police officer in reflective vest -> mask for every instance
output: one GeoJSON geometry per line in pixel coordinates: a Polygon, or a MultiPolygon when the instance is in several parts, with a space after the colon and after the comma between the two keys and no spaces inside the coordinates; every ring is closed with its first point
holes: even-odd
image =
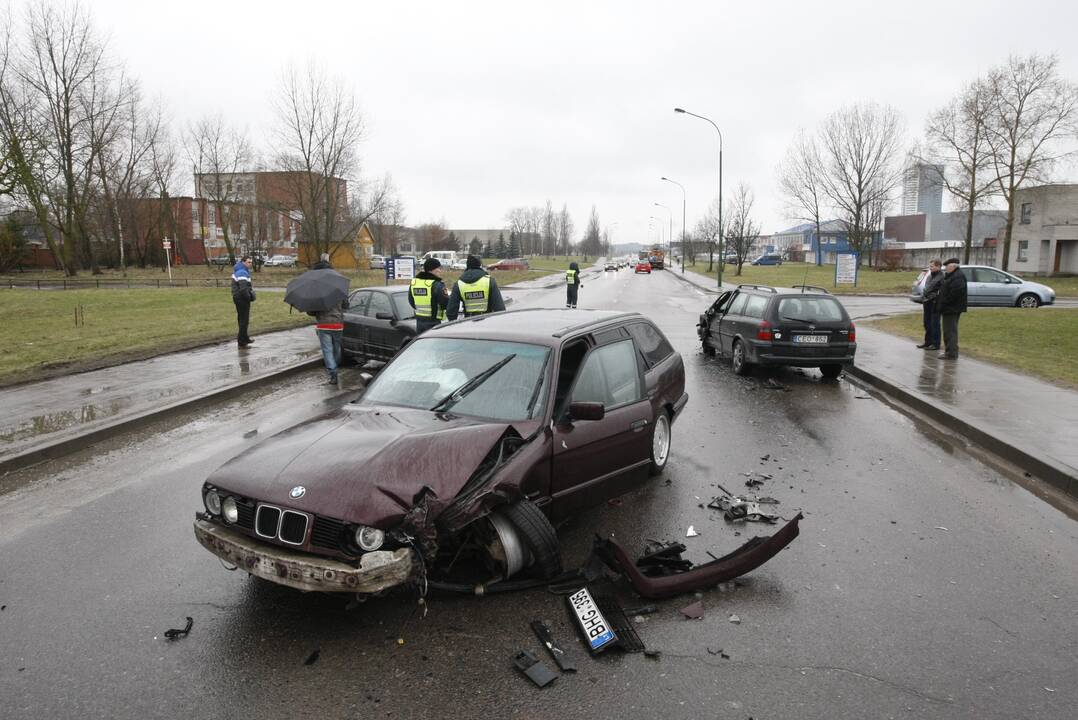
{"type": "Polygon", "coordinates": [[[448,294],[445,285],[440,276],[441,262],[435,258],[429,258],[423,262],[423,268],[410,283],[408,299],[416,314],[417,334],[421,334],[442,322],[446,317],[446,307],[448,300],[448,294]]]}
{"type": "Polygon", "coordinates": [[[480,258],[469,254],[466,265],[467,268],[453,288],[449,298],[449,303],[446,316],[450,320],[456,319],[462,304],[465,317],[506,310],[505,304],[495,279],[482,269],[480,258]]]}
{"type": "Polygon", "coordinates": [[[567,286],[567,308],[576,308],[577,304],[578,289],[581,285],[579,278],[579,265],[575,262],[571,262],[569,269],[566,274],[567,286]]]}

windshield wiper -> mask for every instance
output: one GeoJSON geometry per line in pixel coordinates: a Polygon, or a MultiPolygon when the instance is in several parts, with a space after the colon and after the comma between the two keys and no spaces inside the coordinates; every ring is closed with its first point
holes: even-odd
{"type": "Polygon", "coordinates": [[[816,321],[810,319],[805,319],[787,316],[782,316],[783,319],[788,320],[810,324],[816,321]]]}
{"type": "Polygon", "coordinates": [[[468,380],[443,398],[430,409],[430,411],[447,410],[462,399],[516,357],[515,352],[503,358],[490,367],[468,380]]]}

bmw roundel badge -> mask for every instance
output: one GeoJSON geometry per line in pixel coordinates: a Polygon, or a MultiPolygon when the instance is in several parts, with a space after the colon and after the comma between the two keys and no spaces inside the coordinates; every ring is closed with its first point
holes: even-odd
{"type": "Polygon", "coordinates": [[[305,494],[306,490],[304,486],[297,486],[292,488],[289,494],[292,499],[297,499],[302,498],[305,494]]]}

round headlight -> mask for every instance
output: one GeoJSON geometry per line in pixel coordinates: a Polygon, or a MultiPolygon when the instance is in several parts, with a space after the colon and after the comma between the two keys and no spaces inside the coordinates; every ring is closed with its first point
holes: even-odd
{"type": "Polygon", "coordinates": [[[225,521],[230,524],[236,523],[238,519],[238,510],[237,503],[234,497],[228,496],[227,495],[221,503],[222,516],[225,521]]]}
{"type": "Polygon", "coordinates": [[[205,506],[209,513],[215,515],[219,515],[221,512],[221,499],[218,493],[213,490],[211,490],[205,494],[204,499],[205,506]]]}
{"type": "Polygon", "coordinates": [[[360,526],[355,531],[355,539],[356,543],[362,550],[370,552],[379,549],[384,542],[384,532],[380,529],[364,526],[360,526]]]}

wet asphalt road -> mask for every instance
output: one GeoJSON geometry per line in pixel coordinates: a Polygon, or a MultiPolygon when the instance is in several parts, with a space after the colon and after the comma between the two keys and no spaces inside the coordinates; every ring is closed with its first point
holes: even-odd
{"type": "MultiPolygon", "coordinates": [[[[826,384],[815,372],[778,371],[744,379],[698,352],[693,323],[708,298],[664,272],[638,277],[624,271],[584,281],[581,306],[637,310],[654,318],[685,358],[690,403],[674,427],[674,453],[664,476],[559,530],[568,564],[584,560],[594,532],[612,532],[634,553],[647,538],[682,539],[694,561],[704,562],[774,528],[730,524],[703,507],[721,485],[735,492],[745,491],[743,471],[773,475],[758,491],[778,498],[784,516],[805,512],[801,535],[787,550],[725,592],[705,591],[703,620],[684,620],[678,612],[693,596],[666,601],[636,629],[662,659],[612,653],[592,661],[575,643],[562,600],[543,591],[483,598],[429,597],[426,617],[410,595],[391,595],[347,611],[339,599],[295,592],[227,571],[195,542],[190,528],[204,476],[241,449],[338,401],[313,372],[275,385],[253,397],[148,426],[142,432],[24,472],[20,489],[0,498],[0,712],[4,718],[79,717],[528,717],[803,718],[1071,718],[1078,697],[1078,524],[962,451],[960,447],[844,381],[826,384]],[[539,691],[511,669],[510,658],[525,647],[549,663],[526,623],[545,617],[562,643],[572,646],[580,670],[539,691]],[[195,618],[191,636],[168,643],[162,631],[182,625],[185,615],[195,618]],[[769,376],[789,390],[764,389],[769,376]],[[684,539],[690,524],[701,536],[684,539]]],[[[562,303],[561,289],[518,293],[519,306],[562,303]]]]}

